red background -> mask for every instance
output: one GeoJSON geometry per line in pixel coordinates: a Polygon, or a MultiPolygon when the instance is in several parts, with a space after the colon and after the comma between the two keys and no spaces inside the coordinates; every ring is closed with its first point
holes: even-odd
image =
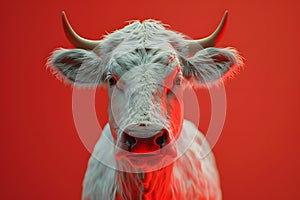
{"type": "MultiPolygon", "coordinates": [[[[226,32],[220,46],[234,46],[240,50],[246,59],[246,68],[237,78],[226,85],[228,110],[224,129],[220,139],[214,149],[220,172],[224,199],[235,200],[300,199],[300,177],[299,142],[300,138],[299,117],[300,106],[299,51],[300,19],[299,4],[294,1],[263,1],[259,0],[245,1],[227,0],[205,1],[196,0],[190,1],[164,1],[160,0],[144,1],[94,1],[76,2],[68,0],[52,1],[8,1],[1,9],[1,93],[1,143],[0,147],[1,157],[0,175],[1,179],[0,199],[81,199],[81,184],[88,159],[90,155],[81,142],[76,132],[72,116],[72,89],[58,81],[45,68],[45,62],[53,49],[59,47],[72,47],[65,37],[61,27],[60,14],[62,10],[66,11],[73,26],[83,36],[96,39],[103,34],[124,26],[127,20],[154,18],[171,25],[172,29],[179,31],[194,38],[204,37],[216,27],[225,9],[229,9],[229,20],[226,32]]],[[[199,127],[205,130],[209,122],[210,108],[207,91],[199,90],[199,96],[203,97],[200,116],[204,116],[199,127]]],[[[97,98],[103,101],[97,104],[98,114],[102,124],[107,120],[106,107],[107,98],[105,89],[99,89],[97,98]]]]}

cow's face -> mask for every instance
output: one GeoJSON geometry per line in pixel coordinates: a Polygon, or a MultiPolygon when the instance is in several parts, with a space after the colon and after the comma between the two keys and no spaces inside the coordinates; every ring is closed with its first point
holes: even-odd
{"type": "Polygon", "coordinates": [[[183,119],[182,96],[182,90],[184,86],[184,81],[179,60],[174,51],[166,51],[158,49],[135,49],[120,55],[119,53],[111,59],[106,75],[105,79],[108,85],[110,101],[109,108],[109,121],[112,133],[116,143],[116,153],[118,157],[129,157],[133,159],[134,155],[141,154],[148,156],[162,154],[175,157],[176,151],[174,143],[180,132],[183,119]]]}
{"type": "MultiPolygon", "coordinates": [[[[109,89],[109,121],[111,130],[115,143],[116,158],[134,167],[141,167],[145,165],[160,165],[168,161],[164,160],[176,157],[176,147],[175,143],[181,131],[183,118],[182,91],[186,82],[198,86],[214,83],[225,76],[229,77],[235,73],[232,66],[239,66],[243,63],[237,52],[231,48],[217,48],[209,47],[204,49],[197,47],[198,43],[184,40],[182,35],[166,30],[158,23],[154,21],[146,21],[145,24],[135,23],[106,37],[104,41],[92,51],[80,49],[60,49],[55,51],[49,61],[49,66],[62,77],[69,82],[82,86],[90,86],[107,85],[109,89]]],[[[91,42],[83,46],[89,48],[95,44],[91,42]]],[[[203,44],[208,44],[206,39],[203,44]]]]}

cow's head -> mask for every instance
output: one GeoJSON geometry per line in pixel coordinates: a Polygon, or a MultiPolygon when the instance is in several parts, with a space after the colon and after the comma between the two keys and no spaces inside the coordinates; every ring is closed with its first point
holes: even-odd
{"type": "Polygon", "coordinates": [[[223,77],[234,74],[233,66],[239,66],[243,63],[236,51],[231,48],[212,48],[223,31],[227,16],[227,11],[220,24],[214,33],[208,37],[200,40],[188,40],[181,34],[168,30],[157,21],[149,20],[142,22],[136,21],[120,30],[108,35],[102,41],[94,41],[83,39],[74,32],[63,12],[63,25],[68,38],[78,49],[57,49],[49,60],[49,64],[59,76],[64,78],[67,82],[82,86],[90,86],[107,85],[110,99],[109,109],[109,119],[110,127],[116,146],[116,158],[124,158],[134,165],[145,165],[150,158],[161,156],[161,160],[176,156],[176,148],[174,144],[181,131],[183,119],[182,92],[185,84],[190,83],[199,86],[214,83],[223,77]]]}

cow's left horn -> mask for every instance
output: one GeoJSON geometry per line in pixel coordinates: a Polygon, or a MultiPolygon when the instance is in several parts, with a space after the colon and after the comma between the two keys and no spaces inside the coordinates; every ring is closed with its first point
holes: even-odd
{"type": "Polygon", "coordinates": [[[213,47],[221,38],[225,29],[226,24],[227,20],[228,11],[226,10],[224,13],[223,17],[219,25],[213,33],[207,37],[202,39],[196,40],[191,40],[187,41],[189,42],[188,47],[189,45],[189,54],[193,54],[197,52],[199,50],[203,48],[213,47]]]}
{"type": "Polygon", "coordinates": [[[100,44],[101,40],[91,40],[85,39],[81,37],[74,31],[69,22],[64,11],[62,13],[62,22],[64,30],[65,33],[68,39],[75,47],[83,49],[91,50],[93,49],[100,44]]]}

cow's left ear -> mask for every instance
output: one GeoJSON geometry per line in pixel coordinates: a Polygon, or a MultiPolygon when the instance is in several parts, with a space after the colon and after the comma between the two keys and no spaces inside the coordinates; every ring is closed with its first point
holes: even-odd
{"type": "Polygon", "coordinates": [[[243,65],[243,61],[241,57],[235,49],[231,48],[207,48],[199,51],[192,57],[183,59],[183,74],[185,78],[193,82],[194,86],[202,86],[206,84],[210,85],[215,83],[222,78],[233,77],[239,70],[243,65]]]}
{"type": "Polygon", "coordinates": [[[101,58],[92,51],[89,51],[81,49],[62,49],[62,48],[54,51],[52,55],[48,61],[47,66],[52,69],[53,73],[57,75],[58,78],[66,81],[67,83],[74,84],[77,86],[97,86],[103,83],[103,73],[104,68],[102,66],[102,62],[101,58]]]}

